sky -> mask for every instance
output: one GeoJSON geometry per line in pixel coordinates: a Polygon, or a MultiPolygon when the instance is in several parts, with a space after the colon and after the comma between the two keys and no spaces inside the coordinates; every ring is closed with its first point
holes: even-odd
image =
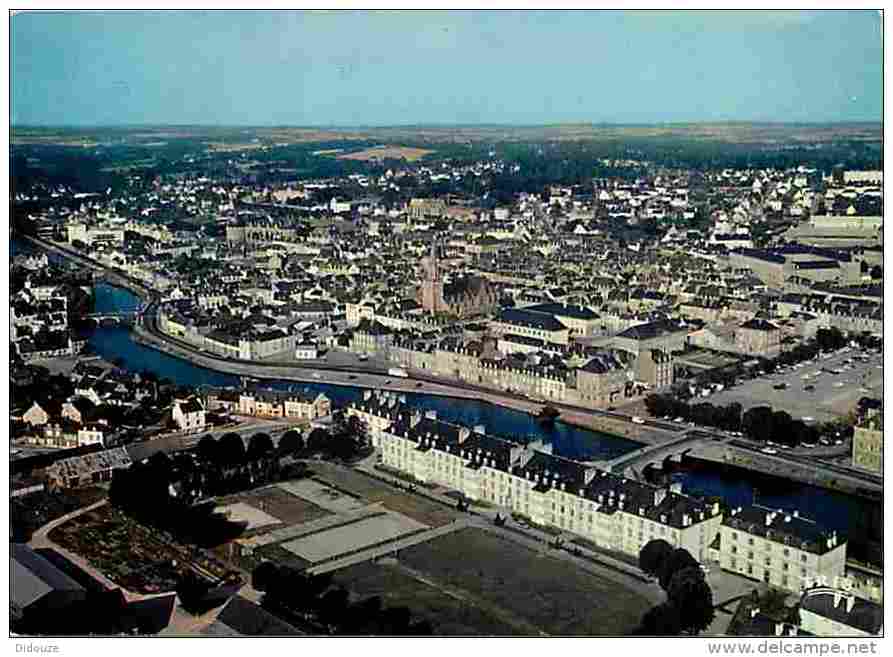
{"type": "Polygon", "coordinates": [[[137,124],[275,125],[340,127],[421,124],[472,124],[637,123],[741,121],[806,122],[883,120],[883,57],[882,22],[878,11],[415,11],[160,11],[25,13],[11,17],[11,121],[13,125],[114,125],[137,124]]]}

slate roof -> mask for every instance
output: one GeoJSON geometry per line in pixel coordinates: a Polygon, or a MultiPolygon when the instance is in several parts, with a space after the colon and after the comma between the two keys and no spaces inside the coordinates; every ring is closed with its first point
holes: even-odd
{"type": "Polygon", "coordinates": [[[11,543],[10,566],[10,603],[21,609],[25,609],[53,591],[66,591],[85,592],[84,588],[46,559],[35,552],[27,545],[16,543],[11,543]]]}
{"type": "Polygon", "coordinates": [[[837,543],[832,547],[828,547],[828,539],[837,536],[835,532],[831,532],[811,520],[755,505],[743,508],[734,515],[729,515],[723,518],[723,525],[732,528],[779,543],[821,555],[845,543],[844,537],[838,537],[837,543]],[[767,515],[771,519],[767,525],[767,515]]]}
{"type": "Polygon", "coordinates": [[[525,307],[524,310],[530,312],[534,312],[547,314],[559,317],[563,316],[583,320],[593,320],[598,319],[598,315],[588,308],[581,306],[557,303],[543,303],[532,306],[525,307]]]}
{"type": "Polygon", "coordinates": [[[275,616],[258,605],[238,596],[232,597],[220,612],[214,623],[201,632],[209,636],[297,636],[304,634],[284,621],[275,616]]]}
{"type": "Polygon", "coordinates": [[[526,310],[512,309],[503,309],[497,316],[497,321],[517,326],[521,326],[548,331],[558,331],[565,330],[566,326],[552,316],[536,312],[530,312],[526,310]]]}
{"type": "Polygon", "coordinates": [[[816,590],[806,590],[801,599],[800,608],[872,635],[878,635],[883,625],[883,607],[877,603],[855,596],[851,610],[847,612],[847,594],[833,589],[823,588],[816,590]],[[835,606],[835,594],[839,594],[838,604],[835,606]]]}

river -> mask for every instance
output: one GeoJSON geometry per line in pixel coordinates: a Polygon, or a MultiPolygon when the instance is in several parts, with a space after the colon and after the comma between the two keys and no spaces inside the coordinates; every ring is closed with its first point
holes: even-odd
{"type": "MultiPolygon", "coordinates": [[[[427,410],[435,410],[441,419],[468,425],[483,425],[489,433],[500,434],[510,437],[537,437],[552,445],[554,453],[565,457],[586,460],[610,459],[640,448],[641,444],[625,438],[579,428],[559,421],[552,427],[544,427],[528,414],[488,403],[417,393],[405,393],[408,404],[427,410]]],[[[100,327],[94,331],[88,342],[96,353],[108,360],[120,357],[128,369],[136,371],[147,370],[183,385],[239,386],[240,380],[238,376],[213,371],[165,354],[133,341],[127,327],[100,327]]],[[[135,309],[140,303],[139,298],[126,290],[102,283],[95,285],[95,312],[127,311],[135,309]]],[[[361,388],[312,382],[265,381],[261,384],[280,389],[296,388],[323,392],[336,403],[343,403],[360,399],[365,391],[361,388]]]]}

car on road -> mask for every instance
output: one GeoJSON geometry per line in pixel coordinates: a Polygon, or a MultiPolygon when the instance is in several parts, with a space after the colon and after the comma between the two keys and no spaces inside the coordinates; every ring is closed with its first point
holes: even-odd
{"type": "Polygon", "coordinates": [[[678,417],[673,420],[674,423],[680,423],[680,424],[684,422],[684,418],[680,417],[678,417]]]}
{"type": "Polygon", "coordinates": [[[311,375],[316,379],[320,379],[321,377],[319,373],[315,372],[311,375]]]}
{"type": "Polygon", "coordinates": [[[815,390],[815,386],[810,384],[811,385],[808,385],[804,386],[803,390],[806,391],[811,392],[815,390]]]}
{"type": "Polygon", "coordinates": [[[349,381],[350,380],[354,380],[357,379],[357,376],[352,374],[348,376],[349,381]]]}
{"type": "Polygon", "coordinates": [[[772,387],[777,390],[784,390],[788,387],[788,383],[782,382],[777,384],[776,384],[772,387]]]}
{"type": "Polygon", "coordinates": [[[761,452],[768,454],[777,454],[778,452],[774,448],[770,447],[766,447],[762,449],[761,448],[761,452]]]}
{"type": "Polygon", "coordinates": [[[632,422],[636,424],[645,424],[645,420],[639,416],[633,416],[631,419],[632,422]]]}

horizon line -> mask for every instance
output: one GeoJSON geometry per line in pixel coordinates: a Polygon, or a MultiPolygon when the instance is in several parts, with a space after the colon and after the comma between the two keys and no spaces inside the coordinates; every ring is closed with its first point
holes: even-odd
{"type": "Polygon", "coordinates": [[[872,125],[883,126],[883,119],[807,121],[786,121],[735,119],[733,120],[705,120],[638,122],[603,122],[572,121],[552,123],[502,123],[492,122],[470,123],[438,123],[372,124],[339,125],[299,124],[183,123],[160,123],[148,122],[144,123],[96,124],[87,123],[79,124],[10,124],[10,129],[115,129],[138,128],[207,128],[250,129],[287,129],[333,131],[377,130],[392,129],[446,129],[469,128],[538,128],[583,127],[600,128],[698,126],[720,125],[763,126],[816,126],[839,125],[872,125]]]}

